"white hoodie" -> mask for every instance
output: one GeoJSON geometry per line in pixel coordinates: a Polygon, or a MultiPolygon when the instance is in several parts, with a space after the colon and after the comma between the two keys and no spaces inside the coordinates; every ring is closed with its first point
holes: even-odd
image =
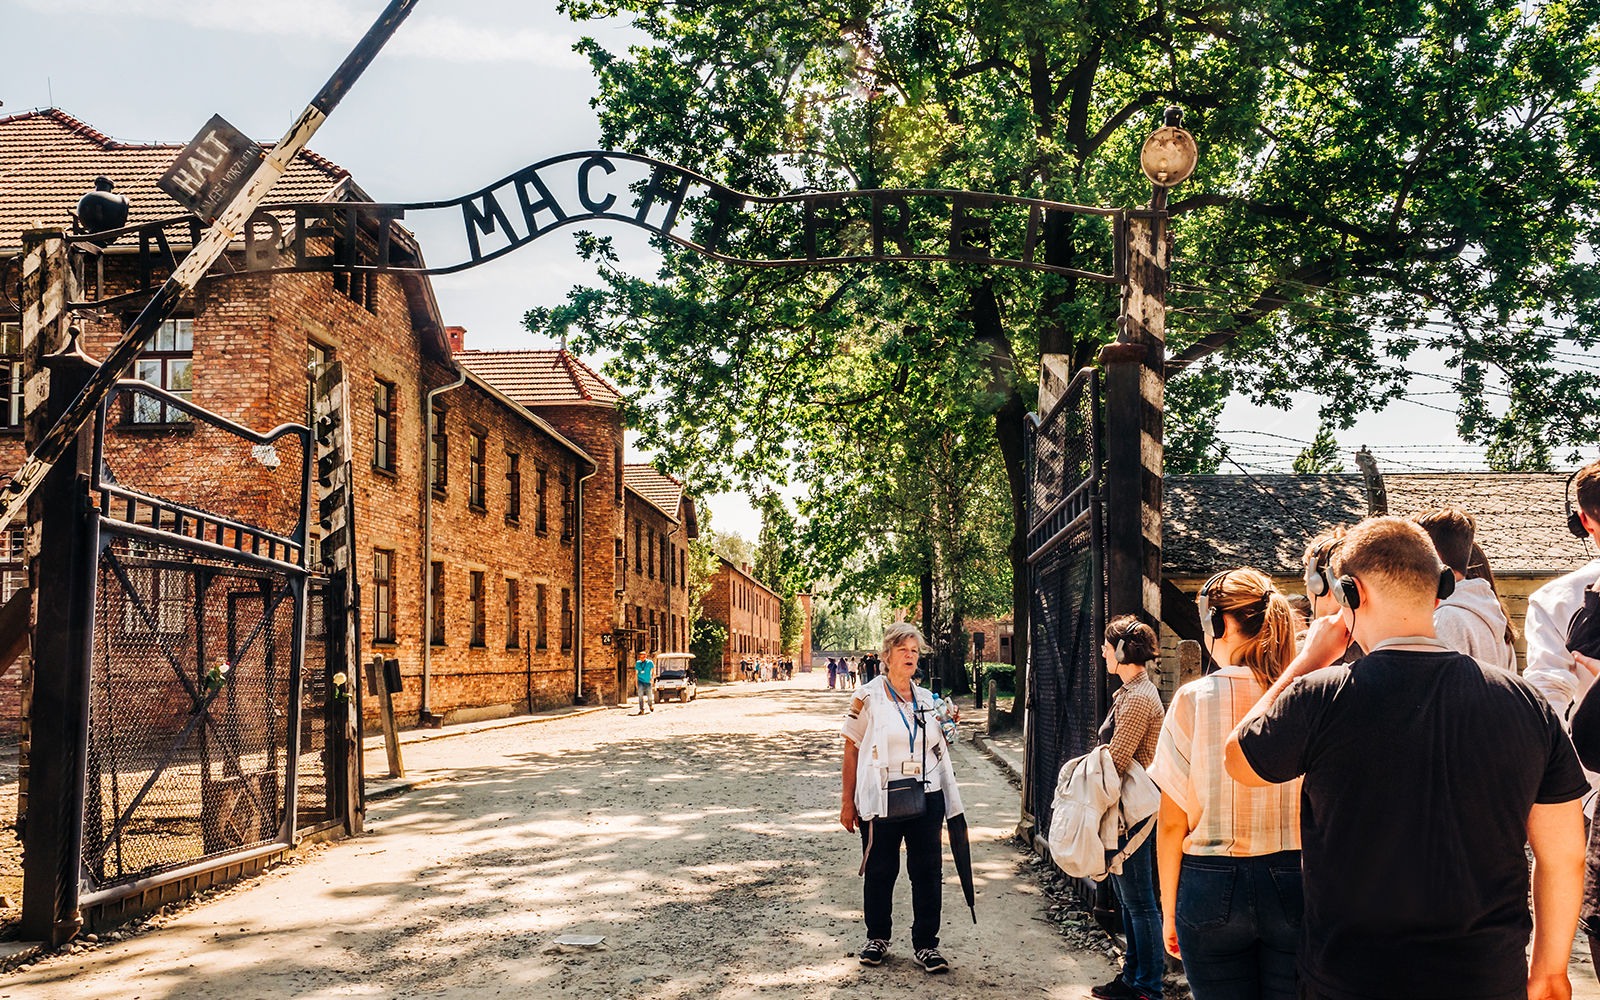
{"type": "Polygon", "coordinates": [[[1572,655],[1566,647],[1566,638],[1573,617],[1583,605],[1583,590],[1600,580],[1600,560],[1594,560],[1578,570],[1545,584],[1530,597],[1525,623],[1527,638],[1527,668],[1523,677],[1545,696],[1561,719],[1567,720],[1574,703],[1593,681],[1586,672],[1578,670],[1572,655]]]}
{"type": "Polygon", "coordinates": [[[1440,603],[1433,616],[1437,637],[1459,652],[1473,657],[1486,665],[1516,673],[1516,656],[1514,647],[1506,640],[1507,620],[1497,597],[1486,579],[1465,579],[1457,582],[1451,596],[1440,603]]]}

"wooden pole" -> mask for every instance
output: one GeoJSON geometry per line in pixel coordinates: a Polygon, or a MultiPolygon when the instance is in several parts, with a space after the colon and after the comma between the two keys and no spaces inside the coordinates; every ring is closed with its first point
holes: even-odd
{"type": "MultiPolygon", "coordinates": [[[[380,701],[381,719],[385,742],[390,778],[404,778],[404,769],[398,737],[392,693],[389,686],[387,664],[382,657],[374,657],[374,663],[378,680],[377,690],[380,701]]],[[[399,666],[395,663],[396,673],[399,666]]]]}
{"type": "Polygon", "coordinates": [[[1100,359],[1105,369],[1105,434],[1106,454],[1105,495],[1107,615],[1137,614],[1159,632],[1161,616],[1161,506],[1162,500],[1165,307],[1168,266],[1166,188],[1157,188],[1150,208],[1126,212],[1120,224],[1126,227],[1126,275],[1118,341],[1102,350],[1100,359]]]}

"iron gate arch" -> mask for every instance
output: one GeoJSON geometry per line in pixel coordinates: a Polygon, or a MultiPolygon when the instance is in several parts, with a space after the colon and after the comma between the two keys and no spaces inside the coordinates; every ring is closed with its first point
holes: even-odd
{"type": "Polygon", "coordinates": [[[1032,578],[1031,594],[1024,822],[1029,814],[1038,835],[1049,830],[1052,800],[1061,764],[1092,749],[1098,742],[1098,727],[1106,711],[1107,679],[1098,653],[1105,620],[1105,537],[1102,519],[1101,472],[1104,453],[1101,432],[1101,383],[1099,369],[1081,368],[1058,401],[1044,417],[1030,416],[1028,439],[1028,561],[1032,578]]]}

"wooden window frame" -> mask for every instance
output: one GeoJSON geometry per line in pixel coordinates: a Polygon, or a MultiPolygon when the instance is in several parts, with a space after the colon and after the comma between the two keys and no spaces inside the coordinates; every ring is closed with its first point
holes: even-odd
{"type": "Polygon", "coordinates": [[[431,626],[428,640],[431,646],[442,647],[446,645],[445,613],[446,607],[445,574],[444,569],[445,565],[441,560],[430,563],[430,582],[429,599],[431,603],[431,626]]]}
{"type": "Polygon", "coordinates": [[[562,587],[561,632],[561,649],[563,653],[571,653],[573,640],[573,614],[571,589],[562,587]]]}
{"type": "Polygon", "coordinates": [[[397,397],[394,384],[382,379],[374,379],[374,446],[372,466],[375,470],[390,473],[396,472],[396,435],[397,429],[396,408],[397,397]]]}
{"type": "Polygon", "coordinates": [[[486,510],[487,435],[474,430],[469,430],[469,462],[468,505],[470,509],[481,512],[486,510]]]}
{"type": "Polygon", "coordinates": [[[447,497],[449,471],[448,467],[449,451],[449,438],[447,424],[447,408],[436,404],[430,416],[430,463],[429,475],[431,488],[437,497],[447,497]]]}
{"type": "Polygon", "coordinates": [[[520,579],[508,576],[505,580],[506,588],[506,649],[512,650],[521,648],[520,631],[520,579]]]}
{"type": "Polygon", "coordinates": [[[471,628],[469,645],[473,648],[484,648],[486,644],[486,575],[483,571],[473,570],[469,572],[469,603],[471,610],[471,628]]]}
{"type": "Polygon", "coordinates": [[[512,522],[520,522],[521,510],[521,481],[520,454],[508,452],[506,477],[507,485],[507,505],[506,518],[512,522]]]}
{"type": "Polygon", "coordinates": [[[544,650],[548,648],[548,618],[547,585],[539,582],[536,586],[536,615],[535,648],[539,650],[544,650]]]}
{"type": "Polygon", "coordinates": [[[373,580],[374,598],[374,619],[373,644],[391,645],[395,643],[395,629],[393,600],[394,596],[394,550],[374,548],[373,580]]]}

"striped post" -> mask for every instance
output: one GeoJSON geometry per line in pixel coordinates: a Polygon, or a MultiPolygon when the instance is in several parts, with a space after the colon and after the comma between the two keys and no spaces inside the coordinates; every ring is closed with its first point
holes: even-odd
{"type": "Polygon", "coordinates": [[[1168,265],[1166,190],[1158,187],[1151,208],[1127,211],[1121,218],[1126,271],[1118,340],[1101,351],[1100,360],[1104,368],[1106,470],[1104,481],[1106,596],[1106,617],[1134,613],[1158,630],[1161,617],[1161,506],[1162,502],[1165,305],[1168,265]]]}

